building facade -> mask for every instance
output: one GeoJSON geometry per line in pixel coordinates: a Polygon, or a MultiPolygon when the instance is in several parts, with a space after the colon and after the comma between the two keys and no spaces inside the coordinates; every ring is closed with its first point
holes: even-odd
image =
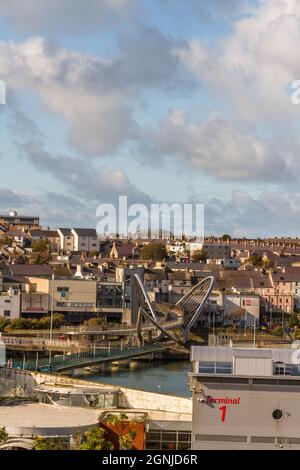
{"type": "Polygon", "coordinates": [[[70,252],[74,251],[74,236],[70,228],[60,228],[59,227],[58,232],[60,239],[60,250],[64,252],[70,252]]]}
{"type": "Polygon", "coordinates": [[[193,393],[192,450],[217,450],[221,449],[234,450],[255,450],[300,449],[300,430],[299,426],[300,414],[300,368],[298,359],[300,355],[300,350],[294,349],[252,349],[201,347],[193,346],[191,352],[193,371],[190,375],[190,388],[193,393]]]}
{"type": "Polygon", "coordinates": [[[95,229],[85,229],[75,228],[71,230],[74,240],[74,251],[80,252],[81,251],[91,252],[95,252],[99,251],[100,247],[100,242],[97,236],[97,233],[95,229]]]}

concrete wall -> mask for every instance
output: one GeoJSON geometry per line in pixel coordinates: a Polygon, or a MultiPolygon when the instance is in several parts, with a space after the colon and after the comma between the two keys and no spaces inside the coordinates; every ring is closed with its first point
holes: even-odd
{"type": "Polygon", "coordinates": [[[122,392],[119,398],[119,406],[122,408],[129,408],[150,410],[165,411],[177,413],[192,414],[192,400],[181,397],[148,392],[110,385],[74,379],[66,376],[51,374],[47,374],[25,371],[0,368],[0,377],[16,381],[19,386],[25,387],[28,392],[38,384],[68,385],[73,386],[79,385],[118,390],[122,392]]]}
{"type": "Polygon", "coordinates": [[[128,408],[145,409],[190,414],[192,413],[192,400],[186,398],[167,395],[160,394],[125,388],[121,388],[123,395],[120,396],[120,406],[128,408]]]}

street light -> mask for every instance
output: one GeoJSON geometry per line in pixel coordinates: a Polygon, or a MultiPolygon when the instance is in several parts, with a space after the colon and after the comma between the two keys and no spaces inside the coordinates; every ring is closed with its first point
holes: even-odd
{"type": "Polygon", "coordinates": [[[49,359],[49,365],[51,365],[51,359],[52,353],[51,346],[52,348],[53,329],[53,320],[54,302],[54,280],[55,276],[56,275],[52,274],[51,297],[51,308],[50,327],[50,340],[49,359]]]}

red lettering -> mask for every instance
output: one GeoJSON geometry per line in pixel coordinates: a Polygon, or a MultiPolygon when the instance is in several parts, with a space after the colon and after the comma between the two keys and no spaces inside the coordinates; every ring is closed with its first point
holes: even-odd
{"type": "Polygon", "coordinates": [[[221,421],[224,422],[226,417],[227,406],[223,406],[218,409],[222,412],[221,415],[221,421]]]}

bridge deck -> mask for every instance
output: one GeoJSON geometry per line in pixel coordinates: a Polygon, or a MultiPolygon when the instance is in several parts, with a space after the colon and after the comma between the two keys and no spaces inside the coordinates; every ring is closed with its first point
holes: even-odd
{"type": "Polygon", "coordinates": [[[12,367],[18,369],[22,369],[36,371],[44,371],[57,373],[75,369],[93,366],[106,362],[111,362],[124,359],[141,356],[166,350],[171,346],[172,342],[167,342],[154,345],[148,345],[141,347],[136,347],[125,349],[120,347],[109,350],[93,351],[61,356],[55,356],[51,358],[51,364],[49,364],[49,358],[45,358],[38,361],[13,361],[12,367]]]}

